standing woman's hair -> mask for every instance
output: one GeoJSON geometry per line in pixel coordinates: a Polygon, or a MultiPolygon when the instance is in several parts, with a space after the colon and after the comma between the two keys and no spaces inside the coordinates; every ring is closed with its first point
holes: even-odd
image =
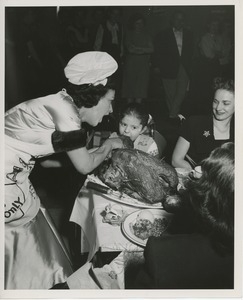
{"type": "Polygon", "coordinates": [[[69,82],[66,88],[67,93],[71,96],[76,106],[79,108],[83,107],[90,108],[97,105],[100,99],[105,96],[105,95],[110,89],[115,90],[115,83],[110,80],[112,79],[108,79],[108,83],[104,86],[101,84],[95,86],[91,84],[87,84],[77,85],[70,83],[69,82]]]}
{"type": "Polygon", "coordinates": [[[111,89],[115,89],[114,85],[111,82],[111,76],[117,71],[118,65],[114,58],[106,52],[96,51],[89,51],[85,52],[82,52],[76,55],[69,61],[64,69],[64,74],[68,81],[66,88],[68,95],[71,96],[76,106],[79,108],[83,107],[90,108],[97,105],[101,98],[111,89]]]}
{"type": "Polygon", "coordinates": [[[199,220],[210,236],[213,243],[218,249],[224,252],[233,251],[234,235],[234,143],[225,143],[224,145],[212,151],[209,157],[202,162],[202,176],[198,181],[192,182],[189,186],[189,190],[192,205],[198,216],[199,220]]]}

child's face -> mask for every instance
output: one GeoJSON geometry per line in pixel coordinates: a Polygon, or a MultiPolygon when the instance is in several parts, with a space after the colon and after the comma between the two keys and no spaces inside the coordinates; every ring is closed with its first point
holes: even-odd
{"type": "Polygon", "coordinates": [[[141,122],[136,116],[132,115],[127,115],[120,121],[119,126],[119,133],[122,135],[128,136],[133,141],[135,141],[138,136],[144,131],[144,129],[141,123],[141,122]]]}

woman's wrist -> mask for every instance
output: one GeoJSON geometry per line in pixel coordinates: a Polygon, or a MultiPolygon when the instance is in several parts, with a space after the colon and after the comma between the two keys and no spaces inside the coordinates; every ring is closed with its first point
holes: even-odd
{"type": "Polygon", "coordinates": [[[108,138],[102,145],[100,148],[101,149],[107,150],[109,153],[112,149],[113,151],[113,145],[108,138]]]}

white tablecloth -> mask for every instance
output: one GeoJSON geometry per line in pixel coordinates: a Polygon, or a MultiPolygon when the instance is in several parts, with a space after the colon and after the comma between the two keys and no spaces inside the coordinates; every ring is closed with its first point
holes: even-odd
{"type": "Polygon", "coordinates": [[[89,261],[99,249],[102,252],[121,251],[125,250],[130,251],[143,251],[143,248],[136,245],[129,241],[123,234],[120,226],[115,226],[102,221],[103,218],[102,213],[107,205],[111,204],[112,207],[120,214],[125,213],[129,214],[141,208],[121,204],[117,201],[113,201],[104,194],[88,189],[84,185],[81,189],[75,201],[73,209],[69,220],[80,225],[82,230],[81,247],[81,252],[89,252],[88,261],[89,261]],[[85,239],[83,236],[84,233],[85,239]]]}
{"type": "Polygon", "coordinates": [[[102,268],[94,268],[91,262],[88,262],[76,271],[67,279],[67,283],[70,289],[125,289],[125,279],[124,277],[126,268],[131,263],[141,264],[144,260],[142,252],[131,252],[123,251],[109,264],[104,265],[102,268]]]}

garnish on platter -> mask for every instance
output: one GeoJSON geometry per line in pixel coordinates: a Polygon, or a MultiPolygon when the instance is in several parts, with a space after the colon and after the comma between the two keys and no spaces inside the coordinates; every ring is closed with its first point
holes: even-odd
{"type": "Polygon", "coordinates": [[[105,207],[104,212],[103,210],[101,214],[103,217],[102,222],[111,224],[112,225],[116,226],[120,226],[124,219],[126,218],[127,214],[124,210],[117,208],[119,209],[115,209],[115,206],[113,206],[110,204],[109,204],[105,207]]]}

